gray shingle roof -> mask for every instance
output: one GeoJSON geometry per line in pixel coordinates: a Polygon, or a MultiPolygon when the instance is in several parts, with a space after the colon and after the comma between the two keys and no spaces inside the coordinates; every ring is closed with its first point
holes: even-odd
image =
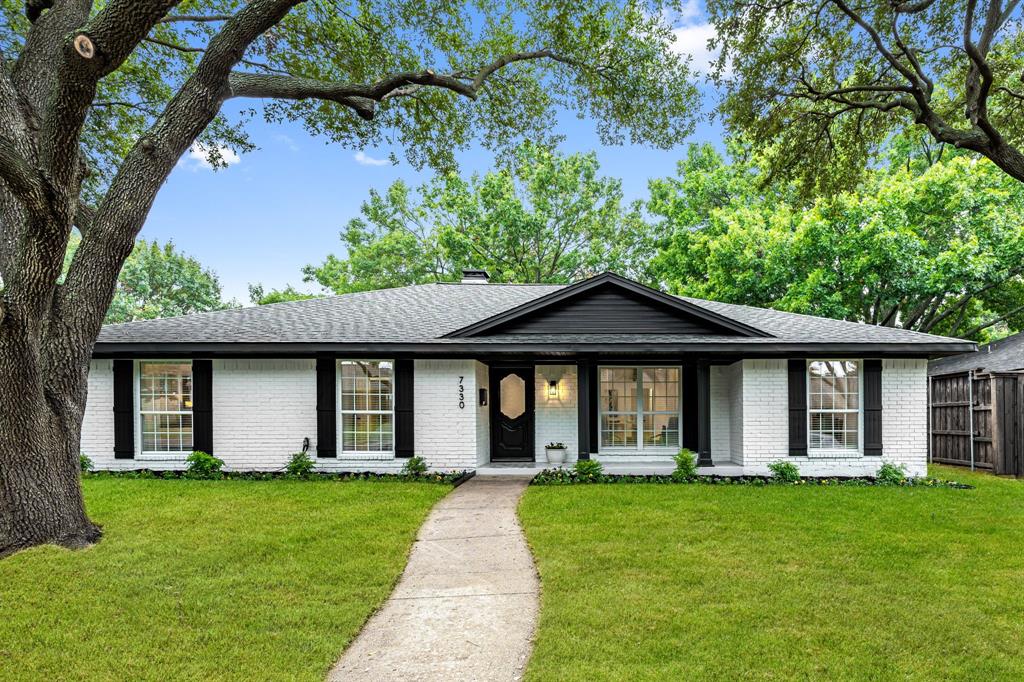
{"type": "Polygon", "coordinates": [[[929,365],[929,374],[933,375],[982,369],[988,371],[1008,371],[1024,369],[1024,333],[1020,333],[978,348],[978,352],[961,354],[933,361],[929,365]]]}
{"type": "Polygon", "coordinates": [[[660,344],[713,343],[751,345],[781,343],[890,344],[934,344],[965,343],[960,340],[895,329],[690,298],[684,300],[766,332],[772,337],[597,334],[511,335],[445,339],[446,334],[561,289],[564,285],[446,284],[419,285],[322,298],[105,326],[98,339],[99,346],[127,344],[226,344],[238,343],[341,344],[468,344],[485,346],[500,343],[562,344],[615,343],[660,344]]]}

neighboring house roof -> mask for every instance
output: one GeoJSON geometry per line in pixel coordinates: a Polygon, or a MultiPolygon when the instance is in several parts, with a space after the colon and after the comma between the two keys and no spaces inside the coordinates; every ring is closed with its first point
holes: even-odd
{"type": "Polygon", "coordinates": [[[935,356],[974,350],[971,342],[899,329],[875,326],[691,298],[673,297],[607,273],[572,285],[471,284],[439,283],[404,287],[105,326],[100,333],[95,352],[99,356],[121,353],[218,352],[283,352],[347,350],[364,353],[387,347],[393,350],[448,352],[498,351],[565,352],[623,350],[666,353],[678,350],[681,345],[711,353],[821,351],[849,352],[874,351],[935,356]],[[582,285],[600,278],[603,292],[616,291],[643,306],[694,319],[702,333],[578,333],[567,327],[564,333],[503,333],[503,321],[519,317],[518,313],[537,315],[564,303],[564,292],[577,288],[580,298],[594,293],[582,285]]]}
{"type": "Polygon", "coordinates": [[[964,372],[969,370],[1002,371],[1024,370],[1024,333],[1018,333],[987,345],[981,346],[976,353],[969,353],[948,357],[929,363],[929,374],[933,375],[964,372]]]}

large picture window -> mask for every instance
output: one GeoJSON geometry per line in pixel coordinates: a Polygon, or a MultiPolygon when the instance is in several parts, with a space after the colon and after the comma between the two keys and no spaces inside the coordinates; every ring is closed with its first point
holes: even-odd
{"type": "Polygon", "coordinates": [[[860,363],[852,360],[828,361],[815,360],[808,363],[808,388],[809,450],[814,451],[859,451],[861,442],[861,420],[860,416],[861,398],[860,363]]]}
{"type": "Polygon", "coordinates": [[[602,448],[640,449],[649,448],[663,448],[678,449],[680,444],[681,371],[679,367],[601,367],[599,374],[600,444],[602,448]]]}
{"type": "Polygon", "coordinates": [[[141,438],[141,450],[143,454],[171,454],[190,453],[193,447],[193,416],[192,367],[190,362],[161,362],[141,361],[139,365],[139,407],[141,438]]]}
{"type": "Polygon", "coordinates": [[[338,363],[340,367],[341,417],[341,451],[349,453],[385,453],[394,451],[394,365],[393,361],[371,360],[343,360],[338,363]]]}

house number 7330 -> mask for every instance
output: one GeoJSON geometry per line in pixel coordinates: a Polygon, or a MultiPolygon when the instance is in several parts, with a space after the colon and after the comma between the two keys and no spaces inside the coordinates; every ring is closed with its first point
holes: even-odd
{"type": "Polygon", "coordinates": [[[464,380],[464,376],[459,376],[458,388],[459,408],[464,410],[465,406],[465,391],[463,382],[464,380]]]}

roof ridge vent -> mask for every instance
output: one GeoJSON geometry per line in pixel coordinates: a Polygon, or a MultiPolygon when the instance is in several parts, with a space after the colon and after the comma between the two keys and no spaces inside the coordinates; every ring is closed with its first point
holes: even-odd
{"type": "Polygon", "coordinates": [[[474,269],[463,269],[460,284],[485,284],[489,283],[489,275],[486,270],[474,269]]]}

